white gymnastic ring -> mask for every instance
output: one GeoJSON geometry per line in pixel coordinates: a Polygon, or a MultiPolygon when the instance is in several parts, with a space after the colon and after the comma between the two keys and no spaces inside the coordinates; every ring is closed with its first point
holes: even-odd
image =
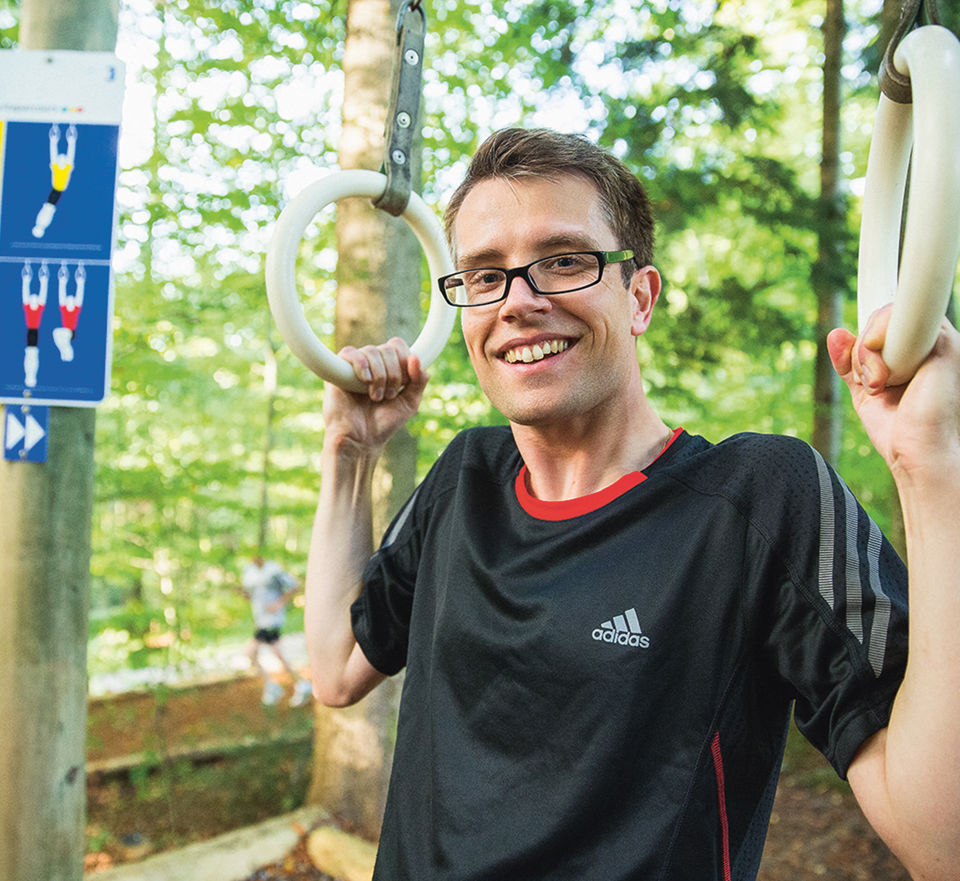
{"type": "Polygon", "coordinates": [[[892,301],[894,305],[882,358],[890,369],[889,385],[906,383],[933,348],[948,305],[960,253],[960,41],[945,27],[932,25],[915,29],[902,40],[894,54],[895,67],[910,78],[914,105],[901,105],[881,95],[868,161],[863,202],[858,273],[858,321],[861,331],[872,312],[892,301]],[[908,216],[901,257],[899,236],[908,165],[911,169],[908,216]],[[911,141],[914,159],[910,164],[911,141]]]}
{"type": "MultiPolygon", "coordinates": [[[[297,357],[318,376],[348,391],[364,392],[367,388],[355,375],[349,363],[333,353],[316,335],[304,317],[295,281],[295,268],[299,245],[307,227],[317,213],[328,204],[356,196],[378,199],[383,193],[387,182],[383,174],[367,170],[347,170],[335,173],[309,185],[285,206],[278,220],[266,256],[266,285],[269,304],[275,321],[285,341],[297,357]]],[[[457,311],[443,299],[435,283],[436,278],[454,271],[440,224],[417,193],[412,193],[407,207],[401,216],[415,233],[426,255],[431,279],[431,296],[427,319],[411,350],[419,356],[422,366],[426,367],[434,361],[448,340],[457,311]]]]}

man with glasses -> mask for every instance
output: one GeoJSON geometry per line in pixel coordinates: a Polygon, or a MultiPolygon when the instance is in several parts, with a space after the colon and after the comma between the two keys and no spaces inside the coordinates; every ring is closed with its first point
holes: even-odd
{"type": "Polygon", "coordinates": [[[740,434],[716,445],[662,422],[644,391],[634,344],[649,325],[661,282],[652,262],[653,220],[644,188],[620,162],[581,137],[515,129],[498,132],[482,145],[447,209],[446,228],[457,270],[437,282],[448,301],[461,308],[464,339],[481,387],[510,425],[467,430],[451,443],[373,551],[370,490],[374,465],[387,439],[417,410],[427,377],[403,340],[341,352],[368,387],[367,396],[326,389],[322,482],[306,582],[308,642],[317,697],[333,706],[353,704],[387,676],[406,669],[391,782],[375,877],[384,881],[577,879],[748,879],[756,876],[792,706],[800,729],[849,780],[871,822],[917,878],[948,879],[960,862],[960,737],[960,586],[953,562],[960,495],[960,337],[946,322],[935,350],[907,389],[887,389],[880,355],[888,313],[881,313],[859,341],[843,330],[831,334],[829,351],[873,440],[895,474],[907,517],[915,648],[907,671],[906,570],[830,466],[809,446],[791,438],[740,434]]]}

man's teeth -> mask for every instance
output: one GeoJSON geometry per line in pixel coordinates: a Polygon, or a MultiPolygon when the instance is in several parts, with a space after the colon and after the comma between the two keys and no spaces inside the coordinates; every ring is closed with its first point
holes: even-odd
{"type": "Polygon", "coordinates": [[[515,363],[519,362],[528,363],[539,361],[548,356],[557,354],[569,348],[569,343],[564,340],[553,340],[529,346],[525,346],[506,351],[504,358],[509,363],[515,363]]]}

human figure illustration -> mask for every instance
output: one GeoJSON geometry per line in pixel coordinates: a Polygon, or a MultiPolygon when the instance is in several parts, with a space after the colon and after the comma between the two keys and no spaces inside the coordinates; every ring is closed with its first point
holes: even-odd
{"type": "Polygon", "coordinates": [[[77,136],[77,128],[71,124],[66,130],[66,152],[60,153],[60,128],[55,122],[49,131],[49,148],[52,188],[45,202],[38,213],[32,233],[35,238],[42,238],[54,216],[57,203],[69,184],[74,167],[77,136]]]}
{"type": "Polygon", "coordinates": [[[36,385],[39,365],[39,351],[38,347],[39,329],[46,304],[49,279],[49,273],[46,262],[42,262],[39,271],[39,291],[33,292],[33,272],[30,263],[26,261],[21,272],[22,284],[22,300],[27,330],[24,364],[25,385],[31,388],[36,385]]]}
{"type": "Polygon", "coordinates": [[[69,270],[65,263],[61,263],[58,273],[58,299],[62,325],[53,330],[53,339],[60,353],[61,360],[65,362],[72,361],[74,356],[73,342],[80,313],[83,303],[86,275],[84,264],[79,263],[74,273],[74,294],[68,294],[69,270]]]}

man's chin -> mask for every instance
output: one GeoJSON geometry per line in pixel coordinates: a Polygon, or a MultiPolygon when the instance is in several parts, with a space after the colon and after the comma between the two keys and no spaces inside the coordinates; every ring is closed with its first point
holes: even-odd
{"type": "Polygon", "coordinates": [[[536,428],[541,427],[546,428],[569,418],[568,408],[559,406],[555,396],[545,399],[520,401],[515,399],[505,400],[490,399],[495,409],[513,425],[536,428]]]}

